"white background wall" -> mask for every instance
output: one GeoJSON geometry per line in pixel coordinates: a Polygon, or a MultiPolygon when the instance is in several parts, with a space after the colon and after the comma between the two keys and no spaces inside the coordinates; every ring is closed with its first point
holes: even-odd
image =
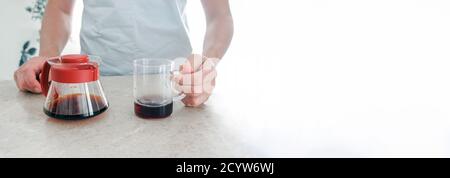
{"type": "Polygon", "coordinates": [[[23,45],[27,40],[31,40],[33,46],[36,44],[35,38],[38,34],[36,29],[39,29],[40,24],[31,20],[31,16],[25,11],[25,7],[29,6],[31,1],[25,0],[0,0],[0,68],[0,80],[8,80],[12,79],[12,74],[15,68],[18,66],[20,57],[20,51],[23,45]]]}

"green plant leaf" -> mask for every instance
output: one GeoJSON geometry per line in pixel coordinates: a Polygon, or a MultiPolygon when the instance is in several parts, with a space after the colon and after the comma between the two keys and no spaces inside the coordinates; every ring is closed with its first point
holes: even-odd
{"type": "Polygon", "coordinates": [[[37,49],[35,48],[31,48],[27,51],[27,55],[28,54],[32,56],[36,53],[37,49]]]}
{"type": "Polygon", "coordinates": [[[22,54],[21,58],[19,62],[19,68],[21,66],[26,62],[27,58],[25,54],[22,54]]]}
{"type": "Polygon", "coordinates": [[[25,42],[25,44],[23,45],[23,49],[25,52],[26,48],[27,50],[30,44],[30,41],[29,41],[25,42]]]}

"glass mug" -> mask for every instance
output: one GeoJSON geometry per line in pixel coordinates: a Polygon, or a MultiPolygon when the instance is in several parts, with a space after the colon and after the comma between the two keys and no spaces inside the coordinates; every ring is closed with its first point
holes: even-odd
{"type": "Polygon", "coordinates": [[[175,75],[179,73],[179,66],[173,61],[166,59],[146,58],[134,60],[134,107],[135,113],[138,117],[147,119],[158,118],[165,118],[170,116],[173,111],[173,102],[177,100],[181,100],[185,95],[175,89],[175,84],[172,79],[175,75]]]}

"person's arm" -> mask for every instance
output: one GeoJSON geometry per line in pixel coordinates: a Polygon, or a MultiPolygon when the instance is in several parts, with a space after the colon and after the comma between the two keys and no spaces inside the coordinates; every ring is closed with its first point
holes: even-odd
{"type": "Polygon", "coordinates": [[[66,44],[70,35],[71,30],[71,18],[75,0],[49,0],[47,4],[42,24],[40,38],[40,45],[39,56],[30,59],[15,72],[14,77],[17,87],[22,91],[28,91],[36,93],[40,93],[41,91],[40,83],[37,79],[42,69],[44,63],[48,57],[52,57],[60,55],[66,44]]]}
{"type": "Polygon", "coordinates": [[[216,58],[221,59],[225,54],[227,50],[230,45],[233,35],[234,29],[233,20],[230,9],[229,0],[201,0],[205,11],[207,28],[204,40],[203,55],[209,58],[216,58]]]}
{"type": "Polygon", "coordinates": [[[42,24],[41,32],[40,45],[40,49],[39,56],[47,56],[51,57],[60,55],[66,44],[70,36],[71,30],[71,22],[72,16],[75,0],[49,0],[47,5],[42,24]]]}
{"type": "Polygon", "coordinates": [[[233,21],[228,0],[202,0],[203,5],[206,17],[207,27],[204,40],[203,55],[192,55],[188,58],[188,62],[182,66],[182,79],[177,79],[183,92],[186,94],[186,97],[182,100],[186,106],[196,107],[201,105],[208,100],[215,86],[215,80],[217,73],[215,67],[219,61],[223,58],[232,40],[234,29],[233,21]]]}

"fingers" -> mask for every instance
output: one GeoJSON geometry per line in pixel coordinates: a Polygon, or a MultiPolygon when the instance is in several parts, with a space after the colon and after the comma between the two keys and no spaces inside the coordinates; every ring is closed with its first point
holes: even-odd
{"type": "Polygon", "coordinates": [[[181,85],[203,85],[204,82],[208,82],[210,81],[217,76],[217,71],[215,70],[200,70],[202,71],[195,72],[195,73],[179,75],[180,76],[175,76],[175,81],[176,81],[181,85]]]}
{"type": "Polygon", "coordinates": [[[174,76],[174,80],[177,84],[176,88],[177,88],[178,91],[181,91],[186,94],[190,94],[196,96],[203,93],[208,93],[210,94],[214,88],[215,85],[214,80],[217,76],[217,72],[214,68],[214,64],[211,62],[205,61],[201,68],[203,68],[197,72],[184,74],[174,76]]]}
{"type": "Polygon", "coordinates": [[[40,93],[42,92],[40,83],[36,78],[36,76],[37,74],[33,72],[29,72],[23,75],[26,77],[24,78],[26,85],[26,89],[31,92],[36,93],[40,93]]]}
{"type": "Polygon", "coordinates": [[[176,80],[178,85],[178,89],[186,94],[192,94],[207,93],[211,93],[215,85],[215,79],[217,76],[217,71],[213,70],[209,72],[204,76],[202,76],[203,74],[202,73],[198,74],[197,73],[191,74],[187,74],[183,75],[181,80],[177,77],[179,79],[174,79],[176,80]]]}
{"type": "Polygon", "coordinates": [[[182,101],[186,106],[191,107],[196,107],[202,104],[207,101],[213,90],[215,86],[215,79],[217,76],[217,71],[215,70],[215,66],[219,60],[217,59],[208,59],[200,55],[191,55],[188,59],[186,63],[181,67],[181,75],[175,76],[174,79],[177,83],[176,87],[178,91],[182,91],[186,96],[182,101]]]}
{"type": "Polygon", "coordinates": [[[195,72],[183,73],[180,75],[174,76],[175,81],[176,81],[182,85],[202,85],[202,82],[203,84],[205,78],[214,78],[218,75],[215,69],[215,63],[211,60],[206,60],[195,72]]]}
{"type": "Polygon", "coordinates": [[[34,57],[36,58],[31,59],[16,71],[15,71],[14,75],[14,79],[16,83],[17,88],[22,91],[29,91],[35,93],[40,93],[42,92],[40,84],[38,80],[37,79],[37,74],[38,76],[41,70],[42,66],[42,65],[45,60],[44,58],[34,57]]]}
{"type": "Polygon", "coordinates": [[[187,61],[181,66],[181,73],[192,73],[197,71],[202,66],[204,59],[205,58],[201,55],[196,54],[192,54],[192,55],[188,57],[187,61]]]}
{"type": "Polygon", "coordinates": [[[214,69],[214,71],[210,72],[199,85],[180,85],[178,82],[175,86],[178,91],[182,91],[186,96],[182,101],[186,106],[191,107],[197,107],[208,100],[209,96],[211,95],[213,90],[215,86],[215,79],[217,75],[217,73],[214,69]]]}
{"type": "Polygon", "coordinates": [[[188,107],[197,107],[201,105],[206,102],[209,98],[210,95],[206,94],[201,94],[203,95],[195,96],[187,96],[181,101],[188,107]]]}
{"type": "Polygon", "coordinates": [[[186,96],[182,101],[186,106],[191,107],[197,107],[201,105],[207,101],[212,93],[213,88],[214,90],[215,84],[215,80],[214,78],[211,82],[210,87],[194,86],[180,86],[182,91],[186,94],[186,96]]]}
{"type": "Polygon", "coordinates": [[[22,91],[27,91],[26,88],[27,87],[24,79],[23,74],[26,71],[24,71],[20,69],[15,72],[14,76],[16,83],[18,89],[22,91]]]}
{"type": "Polygon", "coordinates": [[[193,96],[198,95],[204,93],[204,91],[203,86],[199,85],[200,86],[185,85],[181,85],[180,87],[182,92],[187,95],[195,95],[193,96]]]}
{"type": "Polygon", "coordinates": [[[29,91],[35,93],[40,93],[42,92],[41,87],[39,81],[38,82],[36,78],[36,74],[34,71],[27,69],[23,70],[20,70],[16,71],[14,76],[16,83],[17,88],[22,91],[29,91]]]}
{"type": "Polygon", "coordinates": [[[15,71],[14,74],[14,80],[16,84],[16,87],[20,90],[22,91],[21,86],[19,84],[19,78],[18,80],[19,76],[18,71],[15,71]]]}

